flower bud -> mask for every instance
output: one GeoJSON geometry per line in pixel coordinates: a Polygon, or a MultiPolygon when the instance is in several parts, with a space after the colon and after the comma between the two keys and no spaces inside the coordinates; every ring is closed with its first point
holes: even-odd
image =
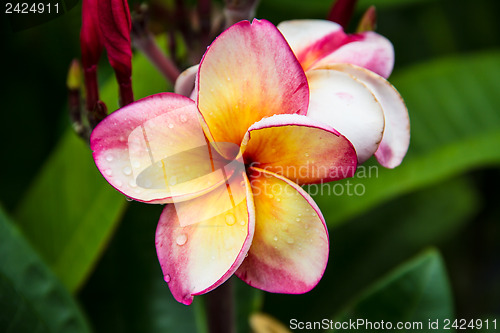
{"type": "Polygon", "coordinates": [[[360,33],[368,31],[374,31],[376,27],[377,16],[375,6],[370,6],[363,15],[358,25],[356,32],[360,33]]]}
{"type": "Polygon", "coordinates": [[[327,19],[334,22],[339,23],[337,24],[341,25],[345,31],[352,17],[355,6],[356,6],[357,0],[337,0],[332,7],[327,19]]]}
{"type": "Polygon", "coordinates": [[[133,96],[131,84],[131,59],[132,55],[130,34],[131,28],[131,19],[128,4],[126,0],[103,0],[98,3],[99,11],[99,22],[103,37],[103,41],[107,52],[108,59],[115,72],[118,83],[120,87],[120,102],[121,106],[127,105],[133,101],[133,96]]]}

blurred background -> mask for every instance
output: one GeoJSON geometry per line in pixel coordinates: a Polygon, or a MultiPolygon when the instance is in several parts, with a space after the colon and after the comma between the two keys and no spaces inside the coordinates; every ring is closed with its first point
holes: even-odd
{"type": "MultiPolygon", "coordinates": [[[[328,224],[331,240],[330,260],[324,277],[314,290],[304,295],[280,295],[260,292],[232,277],[237,295],[238,331],[248,332],[250,315],[260,310],[287,326],[292,318],[302,321],[328,319],[364,318],[376,321],[420,321],[427,323],[428,319],[482,319],[481,331],[493,332],[492,321],[500,325],[500,75],[500,2],[495,0],[360,0],[349,30],[353,32],[362,13],[371,5],[376,5],[378,16],[377,32],[387,37],[394,44],[396,59],[395,69],[389,80],[401,93],[409,108],[412,136],[409,153],[401,166],[393,170],[378,169],[377,177],[352,179],[351,184],[362,184],[366,192],[361,196],[315,195],[328,224]]],[[[155,227],[163,207],[127,201],[107,184],[95,168],[88,145],[72,133],[68,115],[66,77],[71,59],[79,57],[80,2],[63,15],[28,29],[15,31],[6,15],[2,15],[2,129],[0,139],[4,142],[0,178],[0,332],[203,332],[207,329],[202,295],[189,307],[177,303],[170,294],[157,261],[154,243],[155,227]]],[[[283,20],[326,17],[332,4],[331,0],[261,0],[256,16],[277,24],[283,20]]],[[[136,98],[173,89],[138,52],[133,57],[133,78],[136,98]]],[[[103,56],[99,73],[102,98],[112,111],[117,106],[117,89],[111,69],[103,56]]],[[[139,1],[130,2],[131,9],[138,7],[139,1]]],[[[160,43],[166,44],[165,36],[158,36],[160,43]]]]}

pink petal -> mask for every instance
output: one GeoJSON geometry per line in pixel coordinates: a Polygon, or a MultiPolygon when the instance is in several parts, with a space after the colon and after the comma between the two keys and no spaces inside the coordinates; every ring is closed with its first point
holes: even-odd
{"type": "Polygon", "coordinates": [[[308,103],[308,92],[307,81],[300,65],[281,34],[270,22],[263,20],[254,20],[251,25],[248,21],[243,21],[232,26],[224,32],[214,41],[205,54],[198,73],[198,107],[211,133],[206,135],[217,142],[230,142],[239,146],[249,126],[263,118],[277,114],[305,114],[308,103]]]}
{"type": "Polygon", "coordinates": [[[399,166],[408,150],[410,139],[410,122],[407,108],[401,96],[395,88],[381,76],[362,68],[353,65],[343,64],[339,64],[330,67],[333,69],[339,70],[352,75],[365,84],[373,93],[379,102],[383,110],[385,119],[385,128],[382,140],[378,149],[375,153],[375,155],[380,164],[388,168],[393,168],[399,166]]]}
{"type": "Polygon", "coordinates": [[[248,255],[236,273],[241,279],[250,285],[269,292],[297,294],[306,292],[312,289],[320,280],[327,264],[329,248],[328,233],[324,220],[319,209],[312,199],[300,186],[281,176],[258,168],[250,168],[250,176],[254,198],[256,214],[255,234],[248,255]]]}
{"type": "Polygon", "coordinates": [[[381,107],[377,100],[367,86],[349,74],[330,69],[315,69],[307,72],[310,89],[310,105],[307,116],[333,127],[348,139],[357,151],[358,163],[363,163],[375,153],[382,138],[384,127],[384,115],[381,107]]]}
{"type": "Polygon", "coordinates": [[[354,64],[368,69],[375,72],[384,77],[388,77],[392,70],[394,63],[394,50],[392,44],[385,37],[373,32],[366,32],[359,34],[346,35],[341,26],[333,22],[321,20],[295,20],[280,23],[278,27],[283,34],[305,70],[313,69],[327,64],[342,63],[354,64]]]}
{"type": "Polygon", "coordinates": [[[201,197],[188,201],[166,206],[160,218],[156,233],[156,249],[164,276],[175,299],[180,302],[188,305],[192,302],[193,296],[205,293],[215,288],[224,282],[233,274],[243,261],[252,241],[255,225],[255,214],[252,196],[248,179],[244,171],[235,175],[228,181],[227,186],[220,186],[215,190],[201,197]],[[179,223],[180,219],[196,219],[183,228],[179,223]]]}
{"type": "Polygon", "coordinates": [[[279,174],[300,184],[322,183],[354,176],[357,164],[357,158],[356,153],[351,143],[331,127],[305,116],[297,115],[276,115],[264,119],[252,125],[249,129],[242,144],[246,164],[279,174]]]}
{"type": "Polygon", "coordinates": [[[392,43],[386,38],[372,31],[369,31],[355,35],[360,37],[359,41],[354,41],[341,47],[337,50],[316,63],[316,67],[320,67],[331,64],[339,63],[343,63],[355,65],[365,68],[385,78],[389,77],[392,71],[394,64],[394,49],[392,43]]]}
{"type": "Polygon", "coordinates": [[[208,145],[198,119],[198,114],[194,101],[185,97],[170,93],[164,93],[148,97],[131,104],[111,114],[96,127],[91,136],[91,147],[96,165],[108,182],[125,195],[136,200],[153,203],[161,203],[185,200],[201,195],[223,183],[235,170],[229,162],[220,157],[212,147],[208,145]]]}

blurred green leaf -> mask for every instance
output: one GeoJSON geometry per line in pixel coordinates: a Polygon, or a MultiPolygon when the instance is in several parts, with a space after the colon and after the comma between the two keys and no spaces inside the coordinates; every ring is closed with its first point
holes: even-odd
{"type": "MultiPolygon", "coordinates": [[[[94,164],[89,147],[69,129],[63,136],[18,207],[15,215],[26,236],[71,292],[78,289],[90,272],[121,217],[126,202],[124,197],[112,188],[99,173],[94,164]]],[[[163,78],[142,55],[134,56],[133,67],[133,85],[136,98],[144,97],[148,95],[166,90],[168,86],[163,78]]],[[[101,91],[102,100],[106,101],[109,110],[114,110],[117,106],[117,87],[113,76],[101,91]]]]}
{"type": "MultiPolygon", "coordinates": [[[[351,305],[336,317],[335,321],[343,321],[363,319],[367,322],[379,322],[392,323],[394,331],[414,331],[428,329],[428,321],[440,320],[453,318],[453,309],[451,292],[444,264],[440,255],[436,250],[429,250],[399,267],[367,290],[351,305]],[[397,322],[420,325],[409,329],[396,329],[397,322]]],[[[360,329],[346,331],[365,332],[373,331],[365,326],[360,329]]]]}
{"type": "MultiPolygon", "coordinates": [[[[325,20],[335,0],[310,0],[306,1],[300,0],[273,0],[271,1],[262,1],[259,5],[256,17],[269,19],[276,23],[278,23],[283,20],[296,19],[309,19],[316,18],[325,20]]],[[[438,0],[360,0],[358,6],[355,8],[360,12],[366,10],[369,6],[373,5],[382,10],[390,8],[415,5],[419,5],[438,0]]]]}
{"type": "Polygon", "coordinates": [[[235,276],[231,278],[235,288],[236,308],[237,332],[242,333],[250,333],[249,319],[252,314],[261,310],[264,300],[264,292],[256,288],[250,286],[235,276]]]}
{"type": "MultiPolygon", "coordinates": [[[[494,89],[500,85],[500,52],[496,51],[442,59],[409,68],[395,76],[391,80],[400,91],[408,106],[412,125],[412,138],[408,155],[402,165],[391,171],[377,166],[375,162],[367,163],[365,173],[359,173],[352,179],[339,181],[335,192],[332,184],[324,185],[321,189],[323,194],[313,196],[325,213],[325,217],[330,227],[338,225],[359,214],[389,199],[447,179],[472,169],[488,166],[498,166],[500,162],[500,151],[497,146],[500,141],[500,115],[498,111],[500,96],[494,89]],[[334,195],[339,192],[343,185],[344,191],[341,195],[334,195]],[[351,190],[351,195],[346,194],[349,186],[351,190]],[[354,192],[356,188],[359,195],[354,192]]],[[[315,192],[320,190],[311,188],[310,192],[315,192]]]]}
{"type": "Polygon", "coordinates": [[[28,332],[90,332],[89,328],[75,301],[50,270],[42,261],[17,229],[9,220],[0,206],[0,331],[17,333],[28,332]]]}
{"type": "Polygon", "coordinates": [[[426,247],[440,245],[453,239],[475,215],[480,209],[480,197],[478,191],[468,179],[462,176],[392,200],[379,206],[349,223],[344,224],[330,231],[331,249],[329,262],[324,275],[317,287],[307,294],[290,296],[282,295],[266,295],[266,311],[275,315],[270,309],[280,308],[286,316],[281,318],[284,323],[291,318],[302,318],[302,320],[320,320],[329,316],[343,308],[353,297],[399,264],[417,253],[426,247]],[[311,304],[305,309],[301,308],[301,304],[311,304]]]}
{"type": "MultiPolygon", "coordinates": [[[[126,333],[179,332],[206,332],[206,321],[204,303],[204,295],[195,297],[192,305],[186,306],[177,302],[173,297],[165,281],[157,258],[154,239],[157,224],[163,205],[147,205],[132,201],[117,232],[91,278],[80,293],[81,300],[96,331],[105,333],[115,331],[126,333]]],[[[236,316],[239,333],[249,332],[248,318],[251,313],[260,310],[263,300],[263,292],[247,285],[235,277],[231,277],[236,297],[236,316]]]]}

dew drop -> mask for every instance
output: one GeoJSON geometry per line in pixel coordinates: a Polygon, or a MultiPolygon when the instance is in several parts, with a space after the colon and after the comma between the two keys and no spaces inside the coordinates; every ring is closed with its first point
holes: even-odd
{"type": "Polygon", "coordinates": [[[300,222],[301,220],[298,216],[296,219],[297,222],[300,222]]]}
{"type": "Polygon", "coordinates": [[[167,126],[171,129],[174,127],[174,124],[171,123],[167,126]]]}
{"type": "Polygon", "coordinates": [[[171,281],[171,276],[168,274],[167,273],[164,277],[165,282],[168,283],[171,281]]]}
{"type": "Polygon", "coordinates": [[[245,258],[248,257],[249,253],[248,255],[248,251],[245,256],[245,258]]]}
{"type": "Polygon", "coordinates": [[[278,237],[276,236],[274,236],[273,240],[276,241],[278,241],[278,237]]]}
{"type": "Polygon", "coordinates": [[[288,238],[287,241],[288,244],[293,244],[294,243],[294,239],[292,238],[288,238]]]}
{"type": "Polygon", "coordinates": [[[185,244],[187,241],[187,235],[185,234],[179,234],[176,239],[176,241],[177,245],[181,246],[185,244]]]}
{"type": "Polygon", "coordinates": [[[279,197],[275,199],[278,201],[279,203],[281,200],[279,197]]]}
{"type": "Polygon", "coordinates": [[[311,155],[308,153],[303,154],[306,156],[304,157],[309,157],[311,155]]]}
{"type": "Polygon", "coordinates": [[[132,169],[131,168],[127,166],[128,167],[124,167],[122,171],[123,171],[124,174],[128,176],[129,175],[131,175],[132,171],[132,169]]]}
{"type": "Polygon", "coordinates": [[[187,117],[185,115],[181,115],[180,117],[180,121],[183,123],[185,123],[187,121],[187,117]]]}
{"type": "Polygon", "coordinates": [[[215,256],[213,256],[212,255],[211,260],[215,260],[215,256]]]}
{"type": "Polygon", "coordinates": [[[311,215],[314,217],[318,216],[317,215],[317,214],[313,212],[311,215]]]}
{"type": "Polygon", "coordinates": [[[272,194],[268,194],[268,196],[270,199],[274,198],[274,195],[272,194]]]}
{"type": "Polygon", "coordinates": [[[140,166],[140,162],[139,161],[135,161],[132,163],[132,167],[135,168],[139,168],[140,166]]]}
{"type": "Polygon", "coordinates": [[[235,224],[236,220],[235,216],[232,214],[230,213],[225,216],[226,224],[230,226],[235,224]]]}
{"type": "Polygon", "coordinates": [[[112,170],[111,169],[107,169],[106,171],[105,169],[105,173],[107,176],[111,176],[112,174],[112,170]]]}
{"type": "Polygon", "coordinates": [[[232,79],[229,77],[227,77],[227,81],[230,81],[232,79]]]}
{"type": "Polygon", "coordinates": [[[116,184],[119,188],[120,187],[123,185],[122,181],[118,180],[117,179],[116,184]]]}
{"type": "Polygon", "coordinates": [[[169,185],[171,185],[172,186],[177,184],[177,177],[175,176],[171,176],[168,181],[169,185]]]}
{"type": "Polygon", "coordinates": [[[240,225],[244,226],[246,223],[243,219],[241,222],[240,220],[240,225]]]}
{"type": "Polygon", "coordinates": [[[113,156],[111,155],[107,155],[106,158],[107,161],[109,162],[113,161],[113,156]]]}
{"type": "Polygon", "coordinates": [[[129,186],[133,188],[135,188],[137,185],[134,180],[130,180],[129,182],[129,186]]]}
{"type": "Polygon", "coordinates": [[[127,199],[125,200],[129,202],[133,201],[133,199],[129,197],[124,197],[127,199]]]}

